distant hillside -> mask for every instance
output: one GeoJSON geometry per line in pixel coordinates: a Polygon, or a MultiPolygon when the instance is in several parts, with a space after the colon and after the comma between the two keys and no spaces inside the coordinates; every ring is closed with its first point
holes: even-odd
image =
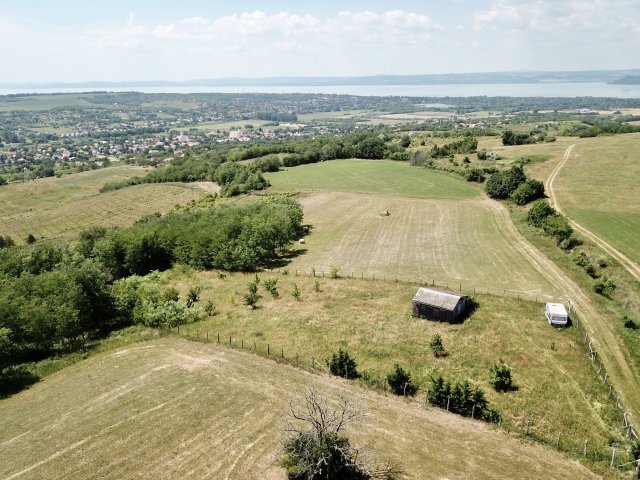
{"type": "Polygon", "coordinates": [[[66,83],[62,82],[32,83],[10,83],[0,84],[0,88],[65,88],[86,87],[97,88],[130,87],[199,86],[274,86],[373,85],[429,85],[462,84],[496,84],[584,82],[600,82],[617,83],[626,78],[631,77],[640,79],[640,69],[630,70],[557,71],[525,71],[432,74],[406,75],[338,76],[289,76],[256,78],[234,77],[211,79],[196,79],[181,81],[159,81],[155,80],[110,82],[106,81],[93,81],[66,83]]]}
{"type": "Polygon", "coordinates": [[[628,75],[623,77],[609,82],[610,84],[631,85],[640,85],[640,75],[628,75]]]}

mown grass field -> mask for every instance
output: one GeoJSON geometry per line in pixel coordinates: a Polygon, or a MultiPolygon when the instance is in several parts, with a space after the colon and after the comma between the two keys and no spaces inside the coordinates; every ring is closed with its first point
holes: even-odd
{"type": "Polygon", "coordinates": [[[495,291],[506,289],[527,294],[555,294],[554,288],[523,255],[512,232],[504,228],[505,218],[496,211],[493,202],[482,198],[479,188],[455,177],[397,162],[385,161],[333,161],[291,168],[267,176],[276,189],[304,190],[301,200],[306,222],[312,226],[305,245],[297,247],[305,253],[294,258],[289,268],[309,272],[313,269],[327,272],[333,267],[338,267],[346,274],[373,276],[420,281],[437,281],[495,291]]]}
{"type": "Polygon", "coordinates": [[[206,194],[205,190],[194,184],[145,184],[105,193],[99,193],[99,189],[107,182],[125,179],[137,175],[143,174],[144,170],[136,167],[122,166],[64,176],[60,178],[50,178],[8,185],[0,188],[0,234],[9,235],[20,243],[30,233],[39,238],[53,239],[73,237],[85,228],[95,225],[110,226],[118,226],[131,224],[146,214],[157,212],[163,213],[170,210],[177,204],[181,204],[200,197],[206,194]]]}
{"type": "Polygon", "coordinates": [[[506,289],[531,295],[540,294],[553,294],[555,289],[520,252],[511,232],[503,228],[503,219],[494,210],[490,201],[479,199],[458,200],[403,197],[398,195],[358,194],[346,192],[316,192],[301,197],[306,222],[312,225],[311,233],[307,236],[305,245],[295,246],[306,253],[293,259],[288,268],[308,272],[312,269],[327,272],[333,267],[339,267],[344,274],[393,279],[448,282],[457,289],[460,282],[467,287],[495,291],[506,289]],[[390,216],[380,215],[387,210],[390,216]]]}
{"type": "Polygon", "coordinates": [[[640,178],[640,134],[627,134],[607,137],[598,137],[576,141],[576,146],[572,151],[569,159],[558,174],[554,183],[554,187],[559,205],[567,215],[578,223],[604,239],[636,262],[640,262],[640,189],[638,185],[640,178]]]}
{"type": "Polygon", "coordinates": [[[368,445],[379,458],[399,461],[408,478],[490,479],[535,478],[562,479],[599,478],[578,463],[541,446],[525,442],[489,426],[397,398],[387,397],[324,375],[316,375],[243,352],[171,338],[164,338],[100,354],[53,374],[30,389],[0,403],[0,477],[7,479],[63,478],[82,479],[162,478],[167,479],[285,479],[284,471],[278,465],[286,402],[312,385],[331,399],[345,393],[368,414],[349,434],[358,445],[368,445]]]}
{"type": "Polygon", "coordinates": [[[260,280],[276,278],[280,297],[275,299],[260,286],[258,308],[251,309],[243,304],[243,298],[252,275],[232,274],[221,279],[216,272],[196,272],[178,269],[166,274],[166,284],[176,286],[184,296],[190,286],[203,286],[200,304],[212,299],[218,313],[198,323],[182,327],[181,331],[204,338],[209,331],[209,340],[216,341],[219,333],[222,342],[245,347],[266,356],[268,343],[272,357],[283,355],[294,364],[297,353],[302,363],[309,364],[312,357],[321,362],[340,347],[345,348],[356,358],[361,372],[368,371],[368,384],[382,390],[384,377],[396,363],[411,371],[413,379],[422,387],[427,387],[433,375],[441,373],[448,378],[461,381],[468,379],[485,390],[491,401],[504,414],[506,427],[521,431],[527,419],[531,421],[532,431],[550,441],[561,431],[567,447],[579,452],[584,438],[603,449],[611,437],[619,437],[621,433],[618,427],[620,413],[615,411],[607,388],[598,379],[575,329],[558,330],[550,327],[544,317],[544,304],[490,295],[478,295],[480,307],[463,325],[450,325],[411,318],[411,301],[418,284],[400,282],[319,278],[262,272],[260,280]],[[489,369],[502,358],[511,367],[518,391],[503,394],[495,393],[489,385],[489,369]],[[429,342],[435,333],[441,334],[449,356],[435,359],[429,348],[429,342]],[[302,294],[298,302],[291,296],[295,283],[302,294]]]}
{"type": "Polygon", "coordinates": [[[363,160],[336,160],[288,168],[283,171],[265,175],[276,189],[314,190],[326,190],[360,192],[367,192],[450,199],[479,197],[480,193],[477,188],[456,178],[426,169],[413,167],[405,163],[382,160],[371,161],[363,160]]]}

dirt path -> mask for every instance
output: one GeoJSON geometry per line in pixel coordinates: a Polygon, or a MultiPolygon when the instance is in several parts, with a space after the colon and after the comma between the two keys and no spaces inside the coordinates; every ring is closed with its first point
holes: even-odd
{"type": "MultiPolygon", "coordinates": [[[[640,282],[640,266],[610,244],[583,226],[570,219],[569,221],[572,227],[588,238],[615,259],[635,278],[640,282]]],[[[552,207],[562,214],[562,212],[555,193],[553,189],[554,182],[558,174],[569,159],[571,152],[575,145],[575,143],[567,148],[562,159],[554,169],[545,183],[545,189],[550,199],[552,207]]]]}
{"type": "Polygon", "coordinates": [[[550,260],[520,234],[513,223],[507,210],[501,203],[486,198],[485,202],[503,219],[501,223],[509,235],[516,243],[516,247],[544,277],[553,282],[561,293],[573,306],[592,340],[597,351],[606,367],[610,377],[626,408],[636,421],[631,423],[637,424],[640,417],[640,375],[635,369],[626,349],[621,347],[621,342],[610,323],[601,316],[588,296],[583,293],[579,286],[568,277],[554,262],[550,260]]]}

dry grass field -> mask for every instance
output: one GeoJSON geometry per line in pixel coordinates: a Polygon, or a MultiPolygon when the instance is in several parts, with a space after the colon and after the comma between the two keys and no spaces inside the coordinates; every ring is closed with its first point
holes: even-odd
{"type": "Polygon", "coordinates": [[[162,275],[166,284],[178,288],[183,298],[189,288],[198,285],[203,287],[200,305],[211,299],[218,313],[195,324],[181,327],[180,332],[188,334],[216,341],[219,334],[222,342],[245,347],[267,356],[267,344],[272,356],[282,356],[294,363],[297,355],[301,363],[309,365],[313,357],[320,362],[341,347],[347,349],[357,360],[360,370],[368,372],[368,384],[382,391],[384,376],[398,363],[411,371],[414,381],[426,388],[435,373],[460,381],[468,379],[485,390],[490,399],[504,415],[506,427],[521,430],[527,419],[531,422],[532,431],[551,442],[561,431],[568,450],[580,451],[585,438],[602,450],[610,439],[620,437],[620,413],[615,411],[608,389],[597,377],[575,328],[559,330],[550,327],[544,317],[544,304],[490,295],[478,295],[480,308],[462,325],[450,325],[411,318],[411,301],[418,284],[391,281],[317,278],[264,272],[259,275],[261,280],[276,279],[280,298],[274,299],[260,286],[258,308],[252,309],[242,303],[253,275],[233,274],[220,278],[217,272],[198,272],[179,268],[162,275]],[[511,366],[518,391],[498,395],[489,384],[489,368],[501,358],[511,366]],[[442,337],[449,356],[435,359],[429,348],[429,342],[436,333],[442,337]],[[292,297],[294,283],[302,293],[298,302],[292,297]]]}
{"type": "Polygon", "coordinates": [[[501,214],[494,202],[482,198],[479,188],[455,177],[397,162],[385,161],[332,161],[292,168],[267,176],[276,189],[306,191],[301,197],[306,221],[312,228],[302,249],[306,252],[294,259],[289,268],[307,272],[314,270],[327,272],[333,267],[338,267],[346,274],[383,277],[420,281],[436,281],[495,291],[510,290],[533,296],[537,294],[557,295],[554,285],[543,277],[532,263],[518,248],[518,236],[504,226],[509,219],[501,214]]]}
{"type": "Polygon", "coordinates": [[[503,220],[492,207],[492,201],[482,199],[466,200],[415,198],[394,195],[358,194],[343,192],[318,192],[303,195],[301,199],[305,215],[305,222],[312,225],[311,233],[306,237],[305,254],[294,259],[288,268],[308,272],[314,267],[318,272],[329,272],[332,267],[339,267],[344,274],[372,276],[419,281],[437,280],[441,283],[493,291],[509,290],[529,295],[544,294],[556,294],[555,288],[519,251],[512,232],[504,228],[503,220]],[[390,216],[381,216],[383,211],[388,211],[390,216]]]}
{"type": "Polygon", "coordinates": [[[110,226],[119,226],[131,224],[146,214],[157,212],[163,213],[169,211],[177,204],[181,204],[201,197],[206,194],[206,189],[197,184],[145,184],[99,194],[99,190],[106,182],[120,180],[134,176],[144,174],[144,170],[136,167],[122,166],[54,178],[41,179],[29,182],[8,185],[0,189],[0,234],[9,235],[16,241],[21,243],[30,232],[37,238],[56,239],[73,237],[85,228],[95,225],[110,226]]]}
{"type": "Polygon", "coordinates": [[[97,355],[58,372],[20,394],[0,402],[0,477],[6,480],[63,478],[68,479],[117,479],[140,478],[183,479],[285,479],[285,474],[278,464],[286,403],[312,385],[330,398],[347,393],[368,415],[349,433],[358,445],[369,445],[379,458],[399,461],[409,479],[511,479],[516,478],[583,479],[600,478],[580,464],[546,448],[519,439],[480,422],[468,420],[412,402],[384,396],[324,375],[313,374],[247,353],[171,338],[163,338],[97,355]]]}

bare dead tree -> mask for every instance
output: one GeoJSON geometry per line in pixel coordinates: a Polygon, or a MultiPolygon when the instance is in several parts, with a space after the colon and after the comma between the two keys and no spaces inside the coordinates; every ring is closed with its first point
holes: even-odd
{"type": "Polygon", "coordinates": [[[361,408],[347,394],[340,394],[336,400],[330,404],[327,398],[319,393],[313,386],[304,392],[301,399],[289,401],[286,416],[285,432],[288,436],[285,440],[285,451],[289,459],[285,464],[291,467],[289,477],[297,479],[314,480],[319,479],[388,480],[396,478],[402,473],[399,467],[391,462],[376,464],[369,449],[359,449],[352,446],[343,432],[348,426],[357,423],[364,415],[361,408]]]}

